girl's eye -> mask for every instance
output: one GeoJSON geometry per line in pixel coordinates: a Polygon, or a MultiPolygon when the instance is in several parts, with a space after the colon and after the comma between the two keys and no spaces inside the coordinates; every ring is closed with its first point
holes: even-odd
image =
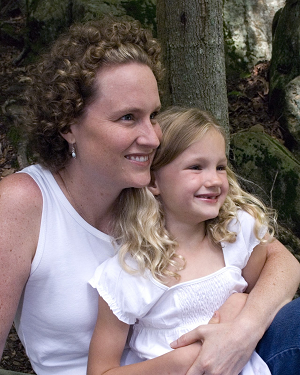
{"type": "Polygon", "coordinates": [[[133,120],[133,115],[131,114],[127,114],[123,116],[122,115],[121,120],[129,121],[133,120]]]}
{"type": "Polygon", "coordinates": [[[201,170],[202,169],[200,165],[194,165],[189,168],[189,169],[194,170],[201,170]]]}
{"type": "Polygon", "coordinates": [[[222,166],[218,166],[217,169],[219,171],[224,171],[225,170],[226,172],[226,166],[224,165],[220,165],[222,166]]]}

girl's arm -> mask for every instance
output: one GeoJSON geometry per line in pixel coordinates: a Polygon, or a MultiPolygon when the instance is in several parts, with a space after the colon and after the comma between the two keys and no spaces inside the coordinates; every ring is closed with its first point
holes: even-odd
{"type": "Polygon", "coordinates": [[[129,325],[121,321],[114,315],[105,301],[99,296],[99,309],[98,317],[92,338],[89,353],[87,375],[128,375],[142,375],[165,375],[169,374],[176,375],[184,375],[192,365],[198,354],[201,346],[199,342],[170,352],[157,358],[130,365],[120,367],[120,361],[125,345],[129,329],[129,325]]]}
{"type": "Polygon", "coordinates": [[[244,307],[239,315],[231,322],[216,324],[212,324],[201,326],[179,338],[172,346],[174,348],[182,347],[198,340],[203,340],[202,348],[198,357],[188,374],[189,375],[196,375],[204,373],[207,375],[215,374],[230,375],[237,375],[244,366],[250,357],[257,344],[281,307],[292,299],[296,291],[300,281],[300,267],[299,263],[296,259],[277,239],[272,242],[258,247],[265,253],[265,263],[260,273],[256,284],[254,285],[255,275],[250,271],[244,268],[244,273],[249,282],[249,290],[251,289],[244,307]]]}
{"type": "Polygon", "coordinates": [[[248,295],[247,293],[234,293],[228,298],[224,304],[220,307],[218,311],[215,312],[213,317],[210,319],[209,324],[225,323],[230,322],[235,319],[242,310],[244,308],[248,295]]]}

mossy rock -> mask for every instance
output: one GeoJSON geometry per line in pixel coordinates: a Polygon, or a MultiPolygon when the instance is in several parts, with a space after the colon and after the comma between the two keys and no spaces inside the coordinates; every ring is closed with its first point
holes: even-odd
{"type": "Polygon", "coordinates": [[[300,239],[297,237],[288,229],[279,225],[278,228],[278,232],[276,236],[279,240],[279,241],[283,243],[296,258],[300,263],[300,239]]]}
{"type": "Polygon", "coordinates": [[[246,189],[260,197],[267,205],[272,207],[278,211],[278,220],[281,225],[288,228],[298,237],[300,237],[300,162],[279,142],[263,132],[259,131],[254,131],[250,130],[237,133],[232,136],[231,143],[231,161],[237,173],[245,179],[241,182],[246,189]]]}

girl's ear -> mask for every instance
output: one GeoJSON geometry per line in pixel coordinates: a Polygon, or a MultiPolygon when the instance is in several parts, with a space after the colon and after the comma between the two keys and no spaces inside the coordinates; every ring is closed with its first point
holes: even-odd
{"type": "Polygon", "coordinates": [[[158,196],[159,194],[157,187],[154,187],[149,185],[148,188],[151,193],[155,196],[158,196]]]}
{"type": "Polygon", "coordinates": [[[156,181],[152,173],[151,176],[151,181],[149,185],[148,186],[149,191],[155,196],[158,196],[160,194],[159,189],[157,185],[156,181]]]}

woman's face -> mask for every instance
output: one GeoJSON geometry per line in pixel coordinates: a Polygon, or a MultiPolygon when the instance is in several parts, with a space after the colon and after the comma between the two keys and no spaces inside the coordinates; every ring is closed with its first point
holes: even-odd
{"type": "Polygon", "coordinates": [[[76,143],[77,158],[72,163],[78,163],[84,172],[90,174],[96,183],[98,179],[100,184],[108,188],[121,190],[128,187],[144,187],[150,182],[150,167],[155,151],[159,144],[161,135],[161,130],[155,118],[161,106],[158,92],[157,83],[152,71],[148,66],[134,62],[125,64],[103,67],[98,73],[96,79],[97,94],[95,100],[90,104],[82,118],[73,125],[67,142],[76,143]]]}

